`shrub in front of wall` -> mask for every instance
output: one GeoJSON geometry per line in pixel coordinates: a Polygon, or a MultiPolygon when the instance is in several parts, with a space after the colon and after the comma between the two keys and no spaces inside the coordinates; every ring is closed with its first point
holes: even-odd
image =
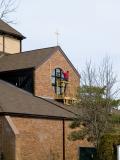
{"type": "Polygon", "coordinates": [[[120,135],[110,134],[105,134],[101,139],[101,140],[98,153],[99,155],[99,159],[102,160],[117,160],[117,145],[119,145],[120,143],[120,135]]]}

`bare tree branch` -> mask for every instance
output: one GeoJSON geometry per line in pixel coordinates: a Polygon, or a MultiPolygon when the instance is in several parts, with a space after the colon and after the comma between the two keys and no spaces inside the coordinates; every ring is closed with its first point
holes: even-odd
{"type": "Polygon", "coordinates": [[[120,93],[120,88],[116,87],[117,83],[118,83],[116,74],[113,71],[113,67],[109,57],[106,57],[104,58],[102,63],[96,67],[91,63],[91,59],[90,61],[86,63],[86,67],[83,72],[82,70],[81,77],[81,84],[82,86],[86,85],[89,86],[93,86],[106,87],[106,98],[113,98],[120,93]]]}
{"type": "Polygon", "coordinates": [[[14,23],[13,17],[12,19],[8,16],[12,15],[13,12],[14,14],[18,6],[18,1],[16,0],[0,0],[0,19],[1,19],[7,22],[8,23],[14,23]]]}
{"type": "Polygon", "coordinates": [[[112,64],[109,57],[105,57],[103,60],[102,64],[96,66],[92,65],[91,61],[87,62],[84,70],[81,75],[81,86],[78,91],[78,103],[76,104],[79,109],[79,116],[75,119],[78,119],[73,123],[75,124],[71,126],[79,127],[79,132],[75,131],[70,138],[74,140],[78,139],[85,138],[92,142],[96,147],[97,148],[99,148],[100,140],[100,139],[105,133],[114,131],[113,130],[113,125],[112,121],[111,108],[116,107],[118,107],[120,103],[120,99],[115,99],[118,94],[119,94],[120,88],[116,88],[115,86],[117,82],[117,76],[114,74],[112,64]],[[81,124],[83,124],[82,128],[81,124]]]}

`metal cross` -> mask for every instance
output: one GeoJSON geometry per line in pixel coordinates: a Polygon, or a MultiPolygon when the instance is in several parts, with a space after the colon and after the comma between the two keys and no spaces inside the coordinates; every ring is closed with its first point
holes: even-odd
{"type": "Polygon", "coordinates": [[[56,34],[57,42],[57,47],[59,44],[59,37],[60,33],[57,31],[54,33],[56,34]]]}

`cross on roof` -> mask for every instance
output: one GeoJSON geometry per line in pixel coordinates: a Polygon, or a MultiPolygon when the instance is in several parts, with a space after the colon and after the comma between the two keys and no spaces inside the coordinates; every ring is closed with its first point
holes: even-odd
{"type": "Polygon", "coordinates": [[[59,36],[60,34],[57,30],[55,33],[57,41],[57,47],[59,43],[59,36]]]}

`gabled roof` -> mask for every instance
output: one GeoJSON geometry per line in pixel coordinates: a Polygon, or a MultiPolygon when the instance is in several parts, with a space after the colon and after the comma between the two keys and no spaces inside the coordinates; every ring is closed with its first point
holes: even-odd
{"type": "Polygon", "coordinates": [[[35,68],[42,64],[52,56],[55,52],[59,50],[61,53],[65,58],[77,74],[79,76],[80,76],[78,72],[72,64],[65,54],[59,46],[54,46],[56,47],[52,47],[40,49],[28,51],[20,53],[10,55],[8,54],[1,55],[0,62],[0,72],[10,71],[15,70],[22,69],[35,68]]]}
{"type": "Polygon", "coordinates": [[[1,54],[0,63],[0,72],[15,70],[22,69],[34,68],[39,65],[43,63],[53,54],[56,49],[55,47],[50,47],[52,48],[41,49],[29,51],[24,52],[15,54],[5,54],[3,57],[1,54]]]}
{"type": "Polygon", "coordinates": [[[20,39],[24,39],[25,37],[19,32],[6,23],[2,20],[0,18],[0,33],[9,35],[14,36],[20,39]]]}
{"type": "Polygon", "coordinates": [[[63,108],[59,105],[52,103],[42,98],[36,97],[29,93],[10,84],[1,80],[0,81],[0,114],[17,115],[23,115],[37,117],[57,118],[64,119],[62,118],[69,119],[75,117],[75,114],[72,114],[74,113],[63,108]]]}

